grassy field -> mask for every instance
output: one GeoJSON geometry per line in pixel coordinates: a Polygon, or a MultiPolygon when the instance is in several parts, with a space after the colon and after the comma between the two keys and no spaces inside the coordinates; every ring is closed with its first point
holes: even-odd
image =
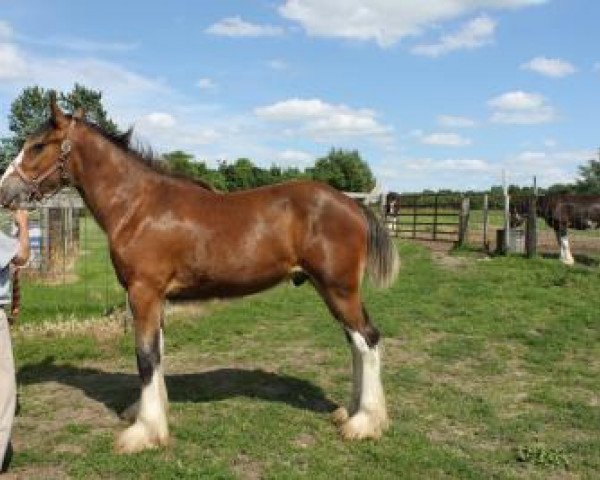
{"type": "Polygon", "coordinates": [[[118,283],[108,255],[107,242],[105,235],[95,221],[88,215],[81,218],[79,247],[72,258],[61,258],[55,273],[49,276],[43,276],[34,271],[26,271],[21,282],[22,306],[20,321],[24,323],[36,323],[69,319],[81,320],[93,316],[105,315],[125,303],[125,293],[118,283]]]}
{"type": "Polygon", "coordinates": [[[382,440],[351,443],[340,440],[328,414],[349,397],[350,355],[342,334],[310,286],[285,286],[235,302],[173,309],[168,316],[166,334],[166,370],[171,406],[170,417],[172,444],[166,449],[129,456],[117,456],[113,450],[114,435],[126,426],[116,415],[137,397],[138,385],[131,333],[124,334],[116,322],[82,322],[79,328],[38,328],[33,324],[24,325],[14,333],[14,346],[19,372],[21,411],[14,429],[15,457],[13,473],[22,478],[209,478],[220,479],[367,478],[382,479],[599,478],[600,463],[600,270],[582,266],[568,268],[553,260],[525,260],[518,257],[482,259],[475,253],[432,254],[422,246],[401,242],[403,265],[397,285],[384,292],[365,288],[367,308],[384,335],[384,379],[392,425],[382,440]]]}

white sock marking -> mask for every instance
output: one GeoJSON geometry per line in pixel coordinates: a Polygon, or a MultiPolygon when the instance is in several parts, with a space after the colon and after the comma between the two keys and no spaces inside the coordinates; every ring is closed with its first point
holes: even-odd
{"type": "MultiPolygon", "coordinates": [[[[385,404],[385,400],[380,375],[381,364],[379,346],[370,348],[361,334],[355,331],[349,331],[350,335],[357,352],[360,357],[361,367],[360,371],[361,381],[359,408],[358,413],[368,414],[372,421],[383,423],[387,421],[387,416],[385,404]]],[[[380,425],[371,425],[372,428],[379,428],[380,425]]]]}
{"type": "Polygon", "coordinates": [[[567,234],[564,236],[560,237],[560,259],[565,263],[570,264],[575,263],[571,253],[567,234]]]}

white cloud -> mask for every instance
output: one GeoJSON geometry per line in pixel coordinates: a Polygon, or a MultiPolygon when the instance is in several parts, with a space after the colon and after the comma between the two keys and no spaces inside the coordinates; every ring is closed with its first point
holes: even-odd
{"type": "Polygon", "coordinates": [[[11,26],[8,22],[4,21],[0,21],[0,40],[6,40],[11,38],[13,34],[13,30],[11,26]]]}
{"type": "Polygon", "coordinates": [[[314,164],[315,156],[311,154],[304,151],[289,149],[285,150],[277,153],[275,161],[277,165],[283,166],[294,167],[306,167],[314,164]]]}
{"type": "Polygon", "coordinates": [[[428,145],[438,146],[453,147],[462,147],[470,145],[472,143],[471,139],[465,138],[457,134],[453,133],[430,133],[432,134],[425,135],[420,138],[421,143],[428,145]]]}
{"type": "Polygon", "coordinates": [[[593,149],[581,149],[579,150],[548,151],[540,150],[526,150],[515,154],[507,158],[504,163],[509,173],[511,182],[522,184],[531,184],[534,175],[537,177],[538,185],[543,186],[547,186],[557,183],[564,183],[573,182],[577,176],[577,168],[588,159],[593,157],[595,153],[593,149]]]}
{"type": "Polygon", "coordinates": [[[535,93],[529,93],[521,91],[511,91],[491,99],[488,103],[491,107],[503,110],[529,110],[536,109],[542,106],[545,101],[542,95],[535,93]]]}
{"type": "Polygon", "coordinates": [[[488,101],[488,105],[494,110],[491,119],[492,122],[497,123],[526,125],[554,122],[557,117],[555,110],[542,95],[535,93],[531,93],[520,91],[512,91],[493,98],[488,101]]]}
{"type": "Polygon", "coordinates": [[[28,73],[27,63],[23,55],[15,45],[8,43],[0,43],[0,82],[5,81],[12,81],[24,78],[28,73]]]}
{"type": "Polygon", "coordinates": [[[547,0],[465,0],[431,1],[395,0],[286,0],[284,5],[279,7],[280,14],[288,19],[299,23],[308,35],[315,36],[353,39],[367,41],[373,40],[382,47],[389,46],[408,36],[420,35],[425,30],[443,22],[458,19],[485,9],[504,10],[542,4],[547,0]]]}
{"type": "Polygon", "coordinates": [[[267,64],[271,69],[279,71],[283,71],[288,69],[289,67],[288,63],[283,60],[279,59],[273,59],[269,61],[268,60],[267,64]]]}
{"type": "Polygon", "coordinates": [[[268,25],[262,25],[254,24],[243,20],[238,16],[225,18],[205,29],[205,33],[222,36],[235,37],[251,37],[274,36],[283,35],[283,30],[281,27],[268,25]]]}
{"type": "Polygon", "coordinates": [[[215,144],[222,136],[214,127],[206,124],[199,124],[197,119],[189,117],[184,110],[178,109],[180,114],[186,117],[180,121],[173,114],[164,112],[155,112],[143,115],[135,122],[135,133],[141,138],[143,142],[151,142],[154,146],[158,145],[167,150],[175,148],[194,149],[195,147],[211,145],[215,144]]]}
{"type": "Polygon", "coordinates": [[[59,36],[42,39],[36,39],[19,35],[19,40],[25,44],[46,46],[81,52],[127,52],[139,48],[140,44],[136,42],[98,41],[83,38],[64,36],[59,36]]]}
{"type": "Polygon", "coordinates": [[[0,87],[11,85],[18,88],[28,84],[40,84],[47,88],[62,90],[72,88],[74,83],[79,83],[104,92],[110,92],[112,97],[125,100],[135,98],[150,93],[165,93],[171,91],[160,81],[145,77],[124,68],[117,64],[91,58],[59,58],[35,57],[23,52],[13,44],[0,44],[0,87]]]}
{"type": "Polygon", "coordinates": [[[402,166],[409,170],[425,172],[432,174],[438,172],[461,172],[465,173],[482,172],[490,172],[498,169],[485,160],[477,159],[455,159],[453,158],[440,160],[426,159],[411,159],[403,162],[402,166]]]}
{"type": "Polygon", "coordinates": [[[208,78],[200,78],[196,84],[198,88],[205,91],[216,90],[218,86],[217,85],[212,79],[208,78]]]}
{"type": "Polygon", "coordinates": [[[451,158],[441,159],[406,157],[388,159],[373,168],[379,180],[383,181],[386,185],[398,191],[415,192],[425,188],[434,189],[444,188],[461,189],[485,188],[497,181],[500,170],[499,166],[485,159],[479,158],[451,158]]]}
{"type": "Polygon", "coordinates": [[[577,70],[572,64],[564,60],[556,58],[536,57],[521,66],[522,69],[532,71],[548,77],[559,78],[574,74],[577,70]]]}
{"type": "Polygon", "coordinates": [[[129,42],[107,41],[90,40],[85,38],[68,36],[60,36],[58,35],[46,38],[37,38],[15,33],[12,27],[8,22],[0,20],[0,42],[9,40],[18,42],[25,45],[34,45],[48,47],[54,47],[69,50],[83,52],[124,52],[133,50],[139,47],[139,42],[129,42]]]}
{"type": "Polygon", "coordinates": [[[437,57],[451,52],[456,50],[467,49],[473,49],[481,47],[493,41],[496,26],[496,22],[487,16],[482,15],[464,24],[460,30],[453,34],[447,35],[443,35],[438,43],[417,45],[411,49],[411,53],[424,56],[437,57]]]}
{"type": "Polygon", "coordinates": [[[377,119],[375,111],[368,109],[354,109],[344,105],[333,105],[318,99],[305,99],[293,98],[255,109],[255,113],[259,118],[273,122],[285,123],[295,127],[288,130],[289,134],[302,133],[318,141],[328,141],[333,138],[346,137],[385,137],[391,133],[391,128],[380,124],[377,119]]]}
{"type": "Polygon", "coordinates": [[[466,117],[462,116],[446,115],[439,115],[437,118],[439,125],[449,128],[464,128],[475,127],[477,123],[473,119],[466,117]]]}
{"type": "Polygon", "coordinates": [[[152,128],[156,128],[165,129],[175,126],[176,122],[175,118],[171,114],[160,112],[155,112],[149,114],[145,116],[140,119],[140,123],[146,124],[152,128]]]}
{"type": "Polygon", "coordinates": [[[212,144],[219,140],[221,136],[218,131],[211,127],[205,127],[201,128],[194,128],[187,132],[182,134],[178,133],[179,141],[183,142],[183,143],[196,146],[199,145],[207,145],[212,144]]]}

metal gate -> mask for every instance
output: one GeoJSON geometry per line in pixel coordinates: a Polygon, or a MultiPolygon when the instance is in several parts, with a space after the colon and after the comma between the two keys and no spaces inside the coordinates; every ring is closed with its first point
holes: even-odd
{"type": "Polygon", "coordinates": [[[387,195],[385,222],[391,234],[398,237],[422,240],[440,241],[464,243],[468,220],[468,199],[455,195],[443,195],[439,194],[425,195],[395,194],[391,193],[387,195]]]}

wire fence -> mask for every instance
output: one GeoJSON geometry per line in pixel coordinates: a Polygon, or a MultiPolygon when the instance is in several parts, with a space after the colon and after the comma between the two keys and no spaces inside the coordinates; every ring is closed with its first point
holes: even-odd
{"type": "MultiPolygon", "coordinates": [[[[19,320],[26,323],[60,319],[96,317],[106,315],[125,306],[125,293],[117,281],[109,256],[106,237],[88,211],[80,205],[39,206],[30,211],[30,239],[31,251],[30,260],[25,268],[20,270],[21,311],[19,320]]],[[[10,214],[4,211],[0,216],[0,227],[4,233],[15,235],[15,227],[10,214]]]]}

